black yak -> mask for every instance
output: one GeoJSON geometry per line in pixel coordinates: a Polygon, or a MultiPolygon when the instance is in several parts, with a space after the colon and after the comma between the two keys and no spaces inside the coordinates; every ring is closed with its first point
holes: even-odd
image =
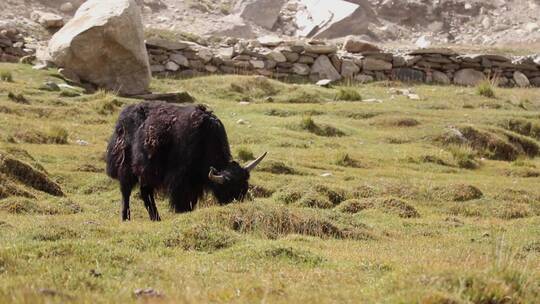
{"type": "Polygon", "coordinates": [[[107,148],[107,175],[119,181],[122,195],[122,221],[130,220],[130,209],[129,202],[132,189],[139,183],[141,197],[152,221],[159,221],[160,217],[154,199],[154,192],[161,190],[169,197],[171,208],[177,212],[188,212],[194,209],[199,198],[206,192],[212,193],[220,204],[227,204],[234,200],[242,200],[247,193],[250,171],[258,165],[266,155],[266,153],[243,168],[232,159],[226,131],[221,121],[211,112],[201,105],[177,106],[161,102],[144,102],[126,107],[121,113],[107,148]]]}

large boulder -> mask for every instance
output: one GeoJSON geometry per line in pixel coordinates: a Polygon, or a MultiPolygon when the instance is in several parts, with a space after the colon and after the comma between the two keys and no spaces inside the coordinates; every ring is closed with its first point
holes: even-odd
{"type": "Polygon", "coordinates": [[[252,0],[248,1],[241,1],[239,5],[242,6],[240,15],[244,20],[248,20],[259,26],[260,26],[269,30],[273,29],[274,26],[279,18],[281,9],[285,2],[285,0],[252,0]]]}
{"type": "Polygon", "coordinates": [[[49,43],[49,51],[51,59],[58,67],[68,68],[77,74],[81,80],[92,83],[104,89],[116,91],[123,95],[133,95],[146,93],[151,79],[149,62],[144,40],[142,18],[139,9],[134,0],[89,0],[80,7],[73,18],[59,31],[54,35],[49,43]]]}
{"type": "Polygon", "coordinates": [[[454,83],[458,85],[469,86],[475,86],[477,85],[486,79],[484,74],[482,72],[474,70],[475,69],[462,69],[455,73],[454,78],[454,83]]]}

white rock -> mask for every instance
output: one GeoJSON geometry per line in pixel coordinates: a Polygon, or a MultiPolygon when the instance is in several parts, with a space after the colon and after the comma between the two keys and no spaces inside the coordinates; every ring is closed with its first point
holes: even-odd
{"type": "Polygon", "coordinates": [[[431,42],[426,35],[424,35],[422,36],[416,40],[415,45],[420,48],[426,48],[430,46],[431,46],[432,43],[431,42]]]}
{"type": "Polygon", "coordinates": [[[264,61],[260,60],[250,60],[250,62],[253,67],[253,68],[258,69],[264,69],[265,65],[264,61]]]}
{"type": "Polygon", "coordinates": [[[311,71],[310,67],[306,64],[299,63],[295,63],[293,66],[293,72],[298,75],[305,76],[309,75],[311,71]]]}
{"type": "Polygon", "coordinates": [[[534,32],[539,30],[540,28],[540,26],[536,23],[531,22],[526,24],[525,29],[529,32],[534,32]]]}
{"type": "Polygon", "coordinates": [[[60,11],[65,12],[63,13],[68,13],[73,11],[74,7],[72,3],[71,2],[67,2],[63,4],[60,7],[60,11]]]}

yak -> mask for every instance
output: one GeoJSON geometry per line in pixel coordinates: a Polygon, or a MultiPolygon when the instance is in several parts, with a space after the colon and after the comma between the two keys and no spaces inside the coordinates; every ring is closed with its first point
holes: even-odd
{"type": "Polygon", "coordinates": [[[140,194],[151,221],[161,221],[153,195],[159,190],[169,197],[170,208],[179,213],[192,211],[201,197],[207,192],[214,195],[219,204],[223,205],[236,200],[243,200],[248,190],[250,173],[265,157],[267,152],[244,167],[232,159],[226,131],[220,119],[203,105],[179,106],[157,101],[145,101],[137,104],[127,106],[120,114],[106,151],[107,173],[110,177],[119,181],[122,198],[121,217],[123,221],[130,220],[130,198],[133,188],[138,184],[140,188],[140,194]]]}

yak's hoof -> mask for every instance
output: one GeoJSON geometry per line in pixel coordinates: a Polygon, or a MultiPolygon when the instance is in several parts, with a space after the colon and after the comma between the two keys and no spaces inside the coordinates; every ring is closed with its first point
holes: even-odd
{"type": "Polygon", "coordinates": [[[122,214],[122,221],[130,221],[131,219],[130,214],[130,210],[126,210],[128,211],[123,211],[122,214]]]}

